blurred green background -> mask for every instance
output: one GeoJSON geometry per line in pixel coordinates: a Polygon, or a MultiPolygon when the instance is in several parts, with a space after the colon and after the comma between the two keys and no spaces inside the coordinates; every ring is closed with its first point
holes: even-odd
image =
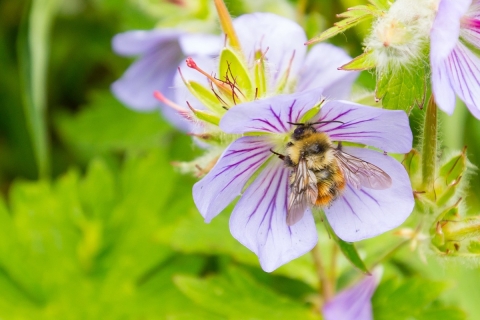
{"type": "MultiPolygon", "coordinates": [[[[150,29],[156,26],[198,25],[206,30],[217,29],[216,15],[209,0],[162,1],[158,0],[2,0],[0,6],[0,191],[0,319],[320,319],[317,278],[310,256],[306,255],[269,274],[261,270],[256,256],[234,240],[228,231],[228,213],[221,214],[210,224],[204,224],[191,199],[191,187],[196,179],[181,175],[169,164],[173,161],[188,161],[201,154],[188,137],[174,129],[157,113],[137,113],[126,108],[111,95],[109,87],[125,70],[132,61],[115,55],[110,48],[111,38],[117,33],[134,29],[150,29]]],[[[428,263],[423,263],[420,255],[403,248],[385,266],[384,281],[373,298],[375,319],[459,319],[480,317],[480,272],[477,261],[445,262],[429,254],[426,245],[421,247],[428,263]]],[[[305,26],[310,37],[336,22],[335,14],[363,1],[346,0],[340,1],[233,0],[226,2],[234,16],[253,11],[272,11],[297,20],[305,26]]],[[[445,152],[468,145],[468,157],[473,164],[480,166],[480,125],[460,104],[453,117],[442,116],[441,137],[445,152]]],[[[354,56],[362,52],[361,42],[368,29],[368,24],[361,25],[332,40],[354,56]]],[[[370,264],[396,240],[390,234],[357,244],[361,253],[370,264]]],[[[343,259],[339,263],[338,290],[362,276],[343,259]]],[[[466,196],[469,212],[476,215],[480,210],[478,177],[471,175],[472,188],[466,196]]],[[[372,91],[375,85],[373,75],[366,73],[359,78],[358,87],[372,91]]],[[[323,228],[319,226],[321,251],[327,256],[332,245],[323,228]]],[[[424,114],[418,109],[412,115],[413,130],[418,133],[424,114]]]]}

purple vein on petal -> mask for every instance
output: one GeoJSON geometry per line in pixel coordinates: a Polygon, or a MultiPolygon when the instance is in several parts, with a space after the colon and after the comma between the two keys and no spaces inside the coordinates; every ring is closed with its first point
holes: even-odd
{"type": "MultiPolygon", "coordinates": [[[[356,213],[355,211],[348,200],[347,199],[346,197],[343,197],[343,199],[349,208],[352,213],[362,222],[362,221],[356,213]]],[[[353,194],[354,193],[358,198],[358,196],[355,191],[351,186],[347,184],[347,186],[353,194]]]]}
{"type": "MultiPolygon", "coordinates": [[[[271,112],[281,126],[282,126],[283,132],[287,132],[288,130],[283,123],[283,121],[281,119],[280,115],[276,113],[273,109],[272,105],[270,105],[269,108],[271,112]]],[[[296,100],[295,99],[292,105],[292,107],[294,103],[295,105],[296,100]]]]}
{"type": "Polygon", "coordinates": [[[370,194],[362,188],[360,191],[361,192],[371,199],[372,200],[378,205],[380,206],[380,205],[377,199],[370,194]]]}
{"type": "MultiPolygon", "coordinates": [[[[257,118],[253,118],[252,120],[261,122],[266,124],[272,128],[274,130],[278,132],[281,132],[278,128],[269,121],[264,119],[257,118]]],[[[261,128],[253,127],[249,127],[253,129],[258,129],[267,131],[271,131],[270,129],[262,127],[261,128]]]]}

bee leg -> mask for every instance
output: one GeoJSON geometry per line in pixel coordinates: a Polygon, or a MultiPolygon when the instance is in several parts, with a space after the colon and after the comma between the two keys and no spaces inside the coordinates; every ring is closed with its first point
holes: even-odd
{"type": "Polygon", "coordinates": [[[271,152],[276,155],[282,160],[286,159],[285,158],[285,156],[272,150],[271,148],[270,151],[271,152]]]}
{"type": "Polygon", "coordinates": [[[336,149],[341,151],[342,149],[342,143],[340,140],[337,145],[337,148],[336,149]]]}

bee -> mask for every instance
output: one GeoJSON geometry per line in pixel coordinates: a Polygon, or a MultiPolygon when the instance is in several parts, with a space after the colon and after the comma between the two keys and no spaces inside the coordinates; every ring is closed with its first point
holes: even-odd
{"type": "Polygon", "coordinates": [[[348,183],[358,189],[362,187],[379,190],[386,189],[391,186],[392,180],[390,176],[377,166],[342,151],[342,146],[340,142],[335,147],[326,133],[317,131],[313,125],[324,122],[314,123],[290,123],[297,126],[291,136],[289,141],[286,145],[286,155],[273,152],[283,160],[286,167],[292,168],[289,178],[290,188],[287,216],[287,225],[292,226],[301,219],[308,206],[327,207],[331,205],[334,200],[340,196],[348,183]]]}

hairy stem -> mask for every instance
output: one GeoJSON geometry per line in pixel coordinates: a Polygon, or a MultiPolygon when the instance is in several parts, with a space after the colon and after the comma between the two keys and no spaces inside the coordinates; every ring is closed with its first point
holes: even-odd
{"type": "Polygon", "coordinates": [[[231,47],[240,53],[242,52],[240,43],[234,29],[231,17],[225,4],[223,0],[214,0],[215,5],[223,32],[226,34],[228,41],[231,47]]]}
{"type": "Polygon", "coordinates": [[[423,186],[429,191],[433,189],[433,185],[435,176],[437,155],[437,132],[438,134],[437,126],[438,122],[437,117],[437,106],[435,102],[433,94],[432,94],[429,101],[427,105],[424,126],[423,138],[422,171],[422,178],[423,186]]]}
{"type": "Polygon", "coordinates": [[[327,273],[324,265],[322,259],[318,244],[311,250],[312,256],[319,281],[319,291],[320,295],[324,297],[324,301],[329,301],[334,295],[334,290],[332,282],[327,275],[327,273]]]}

